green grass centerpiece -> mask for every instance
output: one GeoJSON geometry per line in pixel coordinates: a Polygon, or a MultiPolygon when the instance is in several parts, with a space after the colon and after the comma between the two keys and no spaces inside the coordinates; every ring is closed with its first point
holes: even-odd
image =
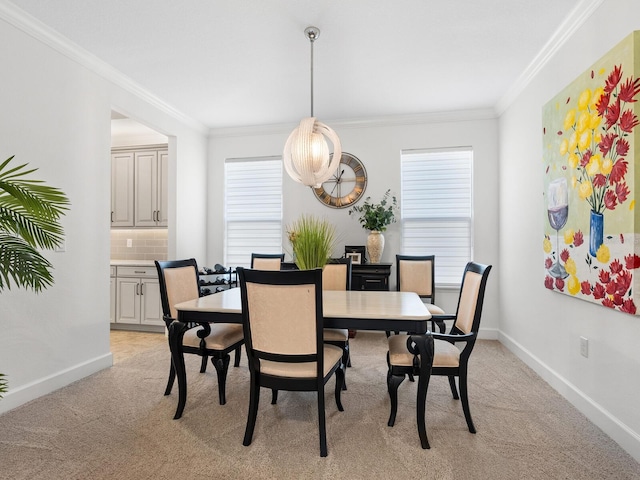
{"type": "Polygon", "coordinates": [[[331,255],[336,242],[336,238],[335,227],[325,219],[320,219],[310,215],[302,215],[300,218],[287,228],[288,237],[293,249],[293,257],[295,262],[299,269],[304,270],[324,267],[331,255]]]}

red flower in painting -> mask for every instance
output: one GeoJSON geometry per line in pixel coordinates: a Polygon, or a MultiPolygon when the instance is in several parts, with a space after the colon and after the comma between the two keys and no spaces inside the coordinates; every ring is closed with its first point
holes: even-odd
{"type": "Polygon", "coordinates": [[[608,272],[605,270],[600,270],[599,277],[599,281],[604,284],[608,284],[610,282],[611,278],[609,272],[608,272]]]}
{"type": "Polygon", "coordinates": [[[546,258],[545,261],[545,269],[548,269],[552,267],[553,263],[552,259],[550,258],[546,258]]]}
{"type": "Polygon", "coordinates": [[[580,166],[583,167],[583,168],[587,166],[589,162],[592,155],[592,154],[591,150],[587,150],[582,156],[580,162],[580,166]]]}
{"type": "Polygon", "coordinates": [[[624,301],[620,309],[621,311],[626,313],[635,314],[636,312],[636,307],[633,301],[634,300],[630,298],[625,300],[624,301]]]}
{"type": "Polygon", "coordinates": [[[602,139],[598,145],[599,149],[604,157],[606,156],[613,146],[615,141],[618,136],[614,133],[610,132],[603,136],[602,139]]]}
{"type": "Polygon", "coordinates": [[[620,156],[626,156],[629,150],[629,144],[626,139],[620,138],[622,139],[619,139],[617,144],[616,147],[616,153],[620,156]]]}
{"type": "Polygon", "coordinates": [[[622,296],[618,295],[619,294],[614,294],[612,300],[612,301],[616,306],[620,306],[623,304],[623,300],[622,296]]]}
{"type": "Polygon", "coordinates": [[[610,190],[606,192],[604,199],[604,203],[606,208],[612,210],[614,210],[617,204],[617,199],[616,195],[612,190],[611,192],[610,190]]]}
{"type": "Polygon", "coordinates": [[[615,305],[612,300],[607,297],[603,300],[602,305],[609,308],[615,308],[615,305]]]}
{"type": "Polygon", "coordinates": [[[583,244],[584,240],[584,238],[582,233],[579,229],[574,235],[574,246],[577,247],[578,247],[583,244]]]}
{"type": "Polygon", "coordinates": [[[621,108],[619,99],[614,103],[610,104],[604,116],[606,123],[606,130],[608,130],[612,127],[617,123],[620,116],[620,110],[621,108]]]}
{"type": "Polygon", "coordinates": [[[629,255],[625,256],[624,261],[625,259],[625,267],[630,270],[635,269],[640,267],[640,257],[636,254],[632,254],[634,255],[629,255]]]}
{"type": "Polygon", "coordinates": [[[620,262],[618,259],[615,259],[610,265],[610,269],[613,274],[617,274],[621,272],[623,268],[622,264],[620,262]]]}
{"type": "Polygon", "coordinates": [[[606,177],[602,174],[599,173],[594,176],[592,183],[595,188],[601,187],[605,187],[607,182],[607,181],[606,177]]]}
{"type": "Polygon", "coordinates": [[[604,93],[604,95],[603,93],[598,101],[597,100],[596,108],[600,117],[604,117],[606,111],[608,107],[610,99],[610,94],[608,93],[604,93]]]}
{"type": "Polygon", "coordinates": [[[564,281],[562,278],[556,278],[555,281],[555,285],[556,289],[562,292],[564,289],[565,282],[564,281]]]}
{"type": "Polygon", "coordinates": [[[623,203],[627,198],[630,192],[626,184],[627,183],[618,183],[616,186],[616,194],[621,204],[622,203],[623,203]]]}
{"type": "Polygon", "coordinates": [[[565,262],[569,259],[570,255],[567,249],[563,249],[563,250],[560,255],[560,259],[564,262],[567,263],[565,262]]]}
{"type": "Polygon", "coordinates": [[[609,75],[605,83],[604,91],[607,93],[611,93],[619,83],[622,76],[622,71],[621,66],[615,66],[609,75]]]}
{"type": "Polygon", "coordinates": [[[625,132],[630,133],[633,129],[633,128],[639,124],[638,117],[630,110],[626,110],[622,115],[619,122],[621,130],[625,132]]]}
{"type": "Polygon", "coordinates": [[[582,282],[581,283],[581,293],[584,295],[590,295],[591,293],[591,286],[589,282],[588,281],[584,281],[582,282]]]}
{"type": "Polygon", "coordinates": [[[627,162],[623,160],[619,160],[614,163],[610,176],[610,180],[615,183],[617,183],[623,180],[625,175],[627,172],[627,162]]]}
{"type": "Polygon", "coordinates": [[[547,275],[545,278],[544,282],[545,288],[552,290],[553,290],[553,278],[547,275]]]}
{"type": "Polygon", "coordinates": [[[617,290],[617,286],[615,281],[613,281],[606,284],[605,289],[606,294],[611,295],[613,295],[617,290]]]}
{"type": "Polygon", "coordinates": [[[631,103],[637,101],[633,98],[640,92],[640,79],[632,80],[632,78],[629,78],[620,86],[619,97],[622,101],[631,103]]]}
{"type": "Polygon", "coordinates": [[[617,277],[617,293],[621,295],[625,295],[629,290],[631,286],[632,276],[630,272],[624,269],[617,277]]]}
{"type": "Polygon", "coordinates": [[[604,288],[602,284],[597,283],[594,288],[593,291],[593,295],[595,299],[599,299],[604,298],[606,293],[604,288]]]}

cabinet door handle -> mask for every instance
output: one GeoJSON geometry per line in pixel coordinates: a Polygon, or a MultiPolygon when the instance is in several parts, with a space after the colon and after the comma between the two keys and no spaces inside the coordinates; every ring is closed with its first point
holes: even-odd
{"type": "Polygon", "coordinates": [[[115,222],[114,221],[113,216],[114,218],[114,213],[115,212],[111,211],[110,220],[111,218],[111,223],[115,222]]]}
{"type": "Polygon", "coordinates": [[[140,295],[143,296],[144,294],[144,287],[145,283],[141,283],[143,284],[140,284],[140,295]]]}
{"type": "Polygon", "coordinates": [[[136,284],[135,294],[138,295],[139,295],[139,284],[140,283],[136,284]]]}

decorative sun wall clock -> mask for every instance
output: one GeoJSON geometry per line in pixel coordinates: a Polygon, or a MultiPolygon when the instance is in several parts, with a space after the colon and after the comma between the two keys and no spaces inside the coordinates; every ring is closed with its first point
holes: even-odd
{"type": "Polygon", "coordinates": [[[639,147],[640,60],[640,30],[628,36],[552,99],[543,107],[544,229],[542,241],[544,265],[544,286],[549,289],[623,312],[637,315],[640,302],[640,257],[637,252],[640,239],[640,220],[635,204],[640,186],[640,170],[635,164],[639,147]]]}

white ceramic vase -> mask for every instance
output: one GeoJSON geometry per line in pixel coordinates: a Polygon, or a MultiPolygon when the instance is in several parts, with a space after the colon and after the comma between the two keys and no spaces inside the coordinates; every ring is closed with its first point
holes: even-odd
{"type": "Polygon", "coordinates": [[[379,231],[371,231],[368,237],[367,242],[367,251],[368,249],[370,263],[375,264],[379,263],[384,249],[385,241],[383,234],[379,231]]]}

